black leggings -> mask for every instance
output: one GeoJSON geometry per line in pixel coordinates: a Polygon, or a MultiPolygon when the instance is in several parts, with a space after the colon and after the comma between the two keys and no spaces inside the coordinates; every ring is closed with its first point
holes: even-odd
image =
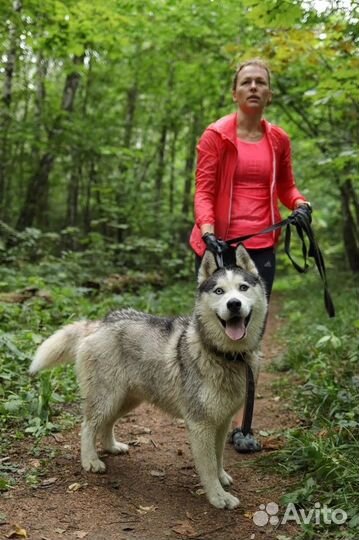
{"type": "MultiPolygon", "coordinates": [[[[255,249],[247,249],[248,253],[254,262],[262,279],[264,282],[266,289],[267,298],[270,299],[273,284],[275,275],[276,259],[274,248],[270,247],[271,248],[255,249]]],[[[235,249],[231,248],[223,254],[224,265],[235,265],[235,249]]],[[[199,267],[201,263],[202,257],[196,255],[195,263],[196,275],[198,274],[199,267]]]]}

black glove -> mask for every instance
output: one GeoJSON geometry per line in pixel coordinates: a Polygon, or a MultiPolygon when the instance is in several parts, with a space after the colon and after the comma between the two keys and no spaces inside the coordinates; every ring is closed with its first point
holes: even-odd
{"type": "Polygon", "coordinates": [[[312,212],[312,208],[310,204],[311,203],[304,203],[299,206],[293,211],[293,216],[298,217],[299,221],[302,218],[306,219],[309,221],[309,225],[312,221],[312,215],[311,217],[312,212]]]}
{"type": "Polygon", "coordinates": [[[212,233],[208,233],[207,231],[202,237],[203,240],[206,244],[208,250],[215,254],[221,254],[225,252],[228,248],[229,247],[227,243],[226,242],[216,238],[216,236],[212,233]]]}

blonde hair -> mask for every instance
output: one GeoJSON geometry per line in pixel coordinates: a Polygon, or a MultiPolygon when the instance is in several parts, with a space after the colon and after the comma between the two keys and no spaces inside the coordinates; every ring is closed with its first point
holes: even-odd
{"type": "Polygon", "coordinates": [[[248,66],[254,65],[262,68],[266,71],[268,78],[268,84],[270,89],[271,87],[271,74],[268,66],[262,59],[258,58],[254,58],[254,59],[249,60],[242,63],[237,67],[235,74],[233,78],[232,89],[235,90],[236,88],[238,76],[241,70],[248,66]]]}

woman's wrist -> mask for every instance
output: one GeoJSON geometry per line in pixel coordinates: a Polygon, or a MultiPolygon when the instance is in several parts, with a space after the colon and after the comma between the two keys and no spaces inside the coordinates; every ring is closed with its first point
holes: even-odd
{"type": "Polygon", "coordinates": [[[209,233],[210,234],[214,234],[214,226],[211,224],[202,224],[200,228],[202,238],[205,234],[209,233]]]}
{"type": "Polygon", "coordinates": [[[300,206],[305,205],[309,206],[311,209],[311,203],[308,201],[304,199],[297,199],[294,203],[294,207],[293,209],[295,210],[300,207],[300,206]]]}

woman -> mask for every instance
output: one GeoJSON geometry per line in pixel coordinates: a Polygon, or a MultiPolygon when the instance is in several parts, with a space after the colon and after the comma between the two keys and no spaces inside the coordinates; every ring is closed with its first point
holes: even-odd
{"type": "MultiPolygon", "coordinates": [[[[263,118],[264,109],[271,103],[272,97],[270,72],[265,63],[257,58],[241,64],[235,73],[232,90],[233,100],[237,105],[237,111],[216,121],[205,130],[197,147],[198,155],[196,177],[195,208],[195,224],[190,237],[190,244],[196,255],[197,268],[206,249],[223,254],[225,264],[234,264],[234,250],[226,250],[227,246],[223,241],[257,232],[281,220],[278,205],[278,199],[288,208],[293,210],[304,204],[311,205],[296,187],[293,175],[290,142],[288,135],[279,127],[271,124],[263,118]]],[[[275,247],[279,238],[279,231],[248,239],[244,244],[255,263],[265,284],[269,300],[275,273],[275,247]]],[[[237,451],[244,452],[260,450],[260,446],[251,435],[244,438],[240,428],[240,418],[236,418],[231,439],[237,451]]]]}

